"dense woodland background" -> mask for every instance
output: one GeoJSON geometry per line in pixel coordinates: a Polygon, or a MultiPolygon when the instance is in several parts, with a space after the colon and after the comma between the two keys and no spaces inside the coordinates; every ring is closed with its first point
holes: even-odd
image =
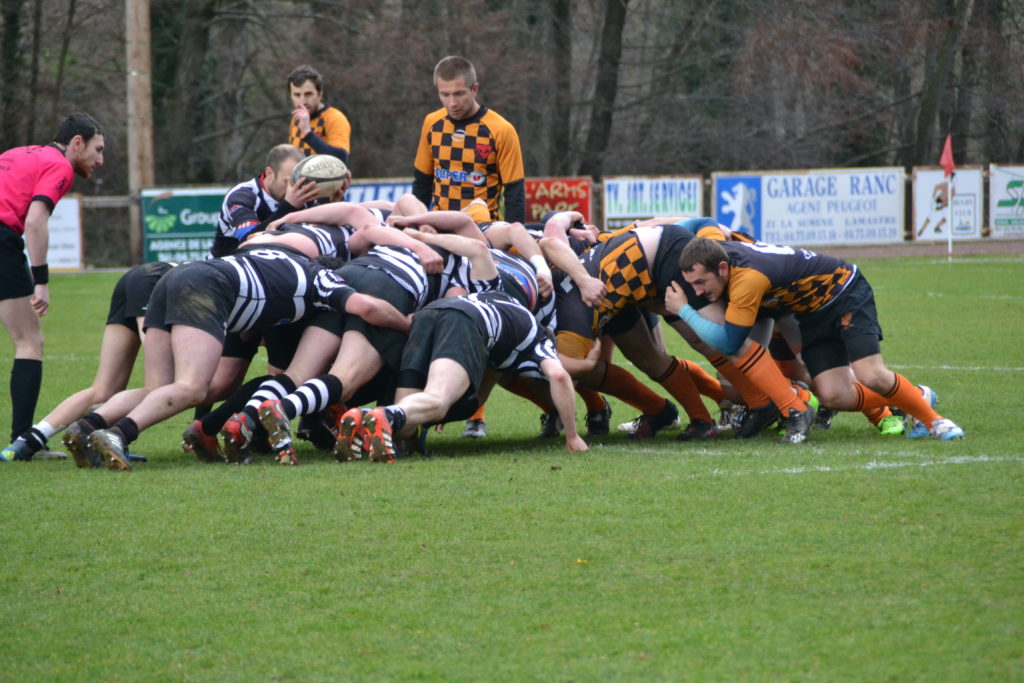
{"type": "MultiPolygon", "coordinates": [[[[422,116],[439,105],[431,81],[433,64],[447,54],[463,54],[478,66],[481,100],[518,126],[528,176],[663,173],[707,174],[713,171],[851,166],[936,164],[945,134],[953,133],[957,164],[1018,163],[1024,161],[1024,0],[463,0],[154,0],[151,5],[156,183],[235,183],[255,173],[270,146],[285,141],[290,107],[284,78],[295,65],[309,62],[323,73],[328,103],[342,108],[353,123],[351,166],[358,177],[410,177],[422,116]]],[[[91,181],[76,180],[76,191],[89,195],[127,193],[124,6],[120,0],[0,0],[0,148],[47,141],[64,114],[82,109],[98,117],[107,130],[106,164],[91,181]]]]}

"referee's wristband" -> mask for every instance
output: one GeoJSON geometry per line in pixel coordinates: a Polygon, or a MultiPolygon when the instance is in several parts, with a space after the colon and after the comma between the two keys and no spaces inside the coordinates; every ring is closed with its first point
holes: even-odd
{"type": "Polygon", "coordinates": [[[49,277],[48,264],[41,264],[43,265],[33,266],[30,269],[34,284],[37,285],[43,285],[48,284],[49,277]]]}

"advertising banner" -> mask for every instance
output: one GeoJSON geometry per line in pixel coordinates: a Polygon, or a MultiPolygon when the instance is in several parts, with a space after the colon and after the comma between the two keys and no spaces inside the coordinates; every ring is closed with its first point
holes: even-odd
{"type": "Polygon", "coordinates": [[[942,168],[918,167],[912,168],[913,186],[912,192],[913,224],[912,240],[949,240],[949,219],[952,214],[952,239],[976,239],[982,237],[983,213],[983,172],[980,166],[956,167],[953,188],[952,213],[950,209],[948,181],[942,168]]]}
{"type": "Polygon", "coordinates": [[[176,188],[150,188],[141,191],[141,210],[143,226],[143,261],[184,262],[206,259],[215,234],[218,218],[224,196],[230,188],[226,187],[180,187],[176,188]]]}
{"type": "Polygon", "coordinates": [[[1019,238],[1024,237],[1024,166],[999,166],[992,164],[989,168],[989,230],[992,237],[1010,237],[1019,238]]]}
{"type": "Polygon", "coordinates": [[[47,261],[51,270],[79,270],[83,267],[82,230],[82,204],[80,195],[68,194],[58,201],[48,221],[49,242],[47,256],[47,261]]]}
{"type": "Polygon", "coordinates": [[[353,181],[345,195],[345,201],[352,202],[381,201],[395,202],[401,195],[412,191],[412,181],[391,179],[362,179],[353,181]]]}
{"type": "Polygon", "coordinates": [[[539,222],[545,214],[551,211],[577,211],[584,215],[584,223],[592,223],[592,185],[590,179],[585,177],[567,177],[563,178],[527,178],[525,182],[526,222],[539,222]]]}
{"type": "Polygon", "coordinates": [[[845,244],[874,244],[899,242],[904,240],[904,171],[900,166],[850,169],[817,169],[802,171],[780,171],[761,173],[717,172],[712,174],[712,193],[716,220],[734,230],[742,230],[765,242],[786,245],[845,244]]]}
{"type": "Polygon", "coordinates": [[[656,217],[704,217],[703,180],[701,176],[623,176],[602,179],[605,230],[614,230],[625,226],[637,220],[644,220],[656,217]]]}

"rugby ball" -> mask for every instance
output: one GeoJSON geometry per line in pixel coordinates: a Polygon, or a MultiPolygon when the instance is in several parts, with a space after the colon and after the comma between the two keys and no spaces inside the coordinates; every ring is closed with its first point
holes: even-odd
{"type": "Polygon", "coordinates": [[[292,172],[292,182],[296,183],[302,178],[306,178],[316,183],[319,189],[319,198],[327,198],[344,186],[348,178],[348,169],[346,164],[336,157],[325,154],[307,156],[295,166],[292,172]]]}

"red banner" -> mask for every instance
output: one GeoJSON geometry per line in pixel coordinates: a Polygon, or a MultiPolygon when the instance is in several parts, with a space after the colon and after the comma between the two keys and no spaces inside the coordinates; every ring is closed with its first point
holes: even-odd
{"type": "Polygon", "coordinates": [[[592,223],[592,186],[589,178],[526,178],[525,183],[526,207],[526,222],[539,222],[548,211],[578,211],[583,214],[585,223],[592,223]]]}

